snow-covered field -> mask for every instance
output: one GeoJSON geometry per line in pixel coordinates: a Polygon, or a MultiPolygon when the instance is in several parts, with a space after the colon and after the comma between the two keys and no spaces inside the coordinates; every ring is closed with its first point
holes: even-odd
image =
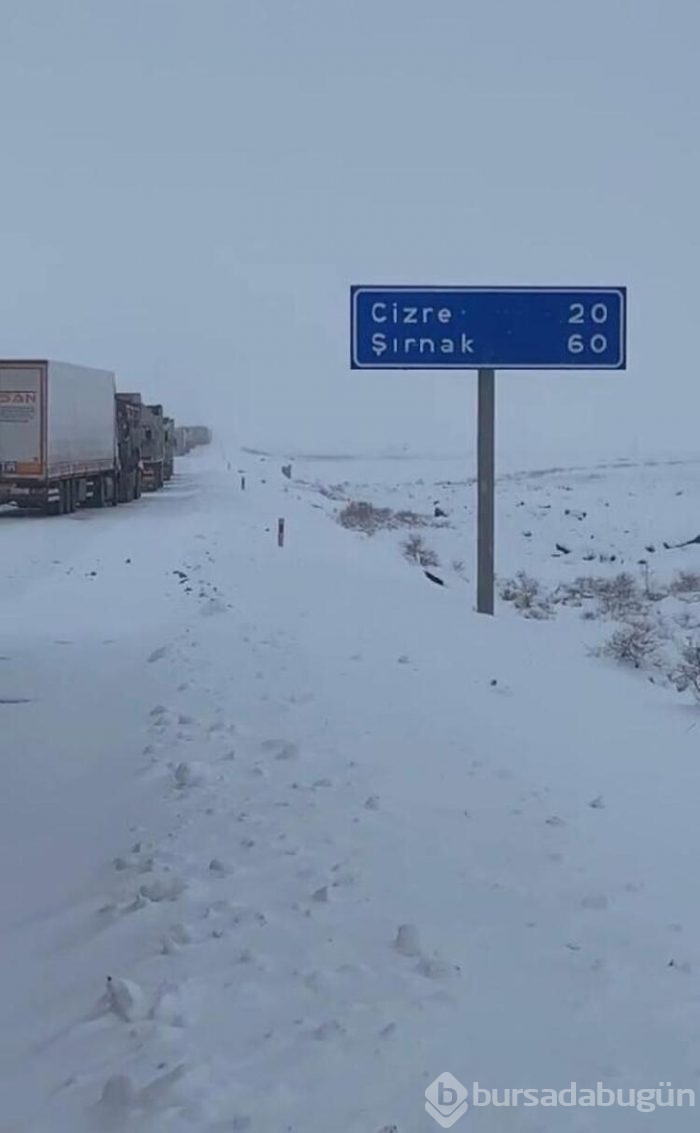
{"type": "MultiPolygon", "coordinates": [[[[523,571],[542,583],[546,617],[524,617],[503,601],[494,620],[474,615],[474,488],[469,469],[448,461],[295,459],[287,481],[275,456],[215,452],[182,460],[169,488],[130,507],[53,519],[0,514],[0,869],[0,1133],[87,1133],[90,1129],[167,1133],[418,1133],[438,1127],[424,1109],[424,1089],[443,1071],[492,1089],[657,1088],[700,1089],[700,908],[697,899],[700,708],[670,683],[661,663],[630,671],[593,653],[620,622],[597,616],[594,599],[549,604],[549,595],[582,575],[609,578],[628,570],[642,594],[642,615],[662,620],[667,634],[693,635],[698,593],[668,588],[678,572],[700,570],[700,546],[674,547],[700,534],[700,463],[617,465],[508,475],[498,486],[498,571],[505,580],[523,571]],[[352,500],[426,516],[431,524],[362,534],[334,521],[352,500]],[[437,559],[435,586],[401,548],[416,533],[437,559]],[[286,546],[277,547],[277,518],[286,518],[286,546]]],[[[694,1109],[524,1107],[482,1107],[456,1125],[489,1130],[696,1129],[694,1109]]]]}

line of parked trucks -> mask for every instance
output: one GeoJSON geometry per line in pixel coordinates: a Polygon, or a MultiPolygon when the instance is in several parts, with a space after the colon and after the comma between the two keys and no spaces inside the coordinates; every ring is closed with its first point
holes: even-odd
{"type": "Polygon", "coordinates": [[[173,419],[165,415],[161,404],[145,404],[140,394],[117,392],[114,372],[46,360],[0,360],[0,503],[40,510],[53,515],[67,514],[82,506],[102,507],[137,500],[144,491],[158,491],[173,475],[174,457],[212,440],[210,430],[202,426],[176,426],[173,419]]]}

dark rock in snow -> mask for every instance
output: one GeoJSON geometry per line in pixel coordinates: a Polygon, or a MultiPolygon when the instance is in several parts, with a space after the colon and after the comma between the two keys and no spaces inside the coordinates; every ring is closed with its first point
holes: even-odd
{"type": "Polygon", "coordinates": [[[424,570],[424,573],[427,578],[434,583],[441,586],[445,585],[444,581],[437,576],[433,574],[428,570],[424,570]]]}

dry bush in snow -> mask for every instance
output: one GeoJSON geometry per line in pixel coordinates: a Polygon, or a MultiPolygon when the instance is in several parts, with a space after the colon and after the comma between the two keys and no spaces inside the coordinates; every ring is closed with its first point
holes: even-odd
{"type": "Polygon", "coordinates": [[[562,604],[580,606],[584,600],[595,600],[598,604],[598,611],[601,616],[617,619],[639,613],[643,608],[643,596],[638,583],[632,575],[626,572],[622,572],[612,578],[594,577],[580,577],[558,588],[555,600],[562,604]]]}
{"type": "Polygon", "coordinates": [[[393,518],[393,527],[430,527],[428,526],[440,527],[449,526],[446,522],[436,523],[433,517],[410,510],[405,509],[394,513],[393,518]]]}
{"type": "Polygon", "coordinates": [[[670,675],[671,679],[680,693],[689,689],[693,691],[696,697],[700,700],[700,641],[689,637],[682,645],[680,659],[676,667],[670,675]]]}
{"type": "Polygon", "coordinates": [[[366,501],[351,501],[341,510],[338,516],[338,522],[344,527],[351,530],[358,530],[370,535],[383,528],[389,527],[392,514],[391,508],[378,508],[366,501]]]}
{"type": "Polygon", "coordinates": [[[507,580],[502,584],[500,592],[502,600],[509,602],[521,613],[526,617],[538,619],[552,618],[551,598],[542,592],[540,584],[537,580],[528,575],[523,571],[519,571],[513,579],[507,580]]]}
{"type": "Polygon", "coordinates": [[[680,571],[671,582],[670,587],[670,592],[675,596],[693,594],[700,594],[700,573],[688,571],[680,571]]]}
{"type": "Polygon", "coordinates": [[[361,531],[369,535],[373,534],[380,530],[392,530],[404,527],[426,527],[435,525],[431,517],[408,510],[394,511],[390,508],[379,508],[369,502],[352,500],[338,513],[337,520],[346,529],[361,531]]]}
{"type": "Polygon", "coordinates": [[[426,545],[422,537],[414,534],[404,541],[402,545],[404,556],[408,561],[416,563],[424,568],[431,567],[439,567],[440,563],[438,557],[434,551],[426,545]]]}
{"type": "Polygon", "coordinates": [[[639,668],[656,660],[660,644],[660,627],[645,617],[637,617],[620,626],[598,652],[602,655],[623,663],[639,668]]]}

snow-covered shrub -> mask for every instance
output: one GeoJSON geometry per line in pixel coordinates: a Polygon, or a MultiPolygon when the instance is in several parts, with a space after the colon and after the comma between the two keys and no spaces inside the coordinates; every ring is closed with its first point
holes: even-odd
{"type": "Polygon", "coordinates": [[[424,568],[431,567],[439,567],[440,563],[437,555],[431,548],[426,545],[422,536],[414,534],[405,540],[402,545],[404,556],[409,562],[416,563],[424,568]]]}
{"type": "Polygon", "coordinates": [[[623,618],[638,613],[643,609],[643,595],[638,583],[632,575],[626,572],[622,572],[612,578],[586,576],[580,577],[559,587],[557,591],[556,600],[562,604],[578,606],[585,600],[594,600],[598,603],[599,615],[615,619],[623,618]]]}
{"type": "Polygon", "coordinates": [[[610,657],[624,664],[628,664],[638,668],[655,660],[660,644],[660,633],[658,624],[645,617],[635,617],[619,627],[599,651],[604,656],[610,657]]]}
{"type": "Polygon", "coordinates": [[[700,641],[689,637],[682,645],[680,659],[676,667],[670,675],[671,679],[680,693],[689,689],[693,691],[696,697],[700,700],[700,641]]]}
{"type": "Polygon", "coordinates": [[[680,595],[700,593],[700,573],[689,571],[680,571],[672,580],[670,586],[670,592],[675,596],[680,595]]]}
{"type": "Polygon", "coordinates": [[[381,529],[391,526],[392,511],[388,508],[379,508],[366,501],[351,501],[338,513],[338,522],[344,527],[351,530],[358,530],[370,535],[381,529]]]}
{"type": "Polygon", "coordinates": [[[594,593],[602,611],[605,615],[616,618],[623,618],[640,610],[642,606],[642,598],[637,580],[627,572],[622,572],[610,579],[600,578],[594,580],[594,593]]]}
{"type": "Polygon", "coordinates": [[[392,526],[397,527],[425,527],[432,526],[439,527],[450,526],[445,522],[437,522],[433,517],[410,510],[403,510],[393,513],[393,519],[392,526]]]}
{"type": "Polygon", "coordinates": [[[539,582],[523,571],[519,571],[513,579],[507,580],[502,584],[500,592],[502,600],[509,602],[521,613],[526,617],[538,619],[544,619],[552,617],[551,597],[543,593],[539,582]]]}
{"type": "Polygon", "coordinates": [[[337,517],[339,523],[347,529],[358,530],[370,535],[382,529],[392,530],[404,527],[413,528],[438,526],[433,517],[408,510],[394,511],[390,508],[379,508],[369,502],[352,500],[339,513],[337,517]]]}

